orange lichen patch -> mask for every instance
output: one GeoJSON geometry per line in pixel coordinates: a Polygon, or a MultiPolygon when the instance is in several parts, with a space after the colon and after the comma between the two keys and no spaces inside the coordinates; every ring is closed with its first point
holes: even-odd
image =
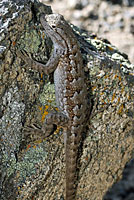
{"type": "Polygon", "coordinates": [[[59,132],[62,127],[60,126],[58,126],[55,132],[54,133],[54,134],[58,134],[59,132]]]}
{"type": "Polygon", "coordinates": [[[42,39],[46,38],[45,37],[45,33],[42,33],[42,39]]]}
{"type": "MultiPolygon", "coordinates": [[[[33,143],[38,144],[42,143],[43,140],[41,139],[39,140],[38,140],[33,143]]],[[[33,146],[33,148],[34,148],[34,147],[33,146]]]]}
{"type": "Polygon", "coordinates": [[[104,77],[105,79],[109,77],[110,76],[106,75],[104,77]]]}
{"type": "Polygon", "coordinates": [[[120,103],[120,97],[118,97],[117,103],[120,103]]]}
{"type": "Polygon", "coordinates": [[[49,105],[46,105],[44,110],[43,107],[39,107],[40,112],[41,110],[42,119],[40,120],[44,121],[45,117],[48,113],[48,111],[47,111],[49,107],[49,105]]]}
{"type": "Polygon", "coordinates": [[[17,192],[16,190],[17,194],[21,194],[22,192],[20,187],[18,185],[18,189],[17,192]]]}
{"type": "Polygon", "coordinates": [[[40,120],[44,121],[45,118],[48,113],[49,112],[45,110],[42,116],[42,119],[40,120]]]}
{"type": "Polygon", "coordinates": [[[114,51],[114,48],[110,46],[108,46],[108,47],[110,51],[114,51]]]}
{"type": "Polygon", "coordinates": [[[109,87],[104,87],[104,92],[107,88],[109,87]]]}
{"type": "Polygon", "coordinates": [[[88,161],[88,156],[87,157],[86,155],[85,160],[88,161]]]}
{"type": "Polygon", "coordinates": [[[45,109],[46,111],[49,107],[47,104],[45,107],[45,109]]]}
{"type": "Polygon", "coordinates": [[[104,92],[101,92],[100,95],[104,95],[104,92]]]}
{"type": "MultiPolygon", "coordinates": [[[[42,115],[41,121],[43,122],[46,116],[47,115],[48,115],[50,109],[50,105],[45,105],[45,106],[44,110],[43,107],[39,107],[39,109],[41,112],[41,117],[42,115]]],[[[55,108],[56,111],[58,111],[58,108],[55,108]]],[[[48,101],[51,102],[51,100],[48,101]]]]}
{"type": "Polygon", "coordinates": [[[117,74],[116,75],[115,73],[114,78],[117,78],[117,74]]]}
{"type": "Polygon", "coordinates": [[[50,107],[47,105],[46,104],[44,112],[42,114],[42,120],[43,122],[45,118],[48,113],[47,109],[50,107]]]}
{"type": "Polygon", "coordinates": [[[12,41],[12,45],[15,46],[16,44],[16,42],[14,41],[12,41]]]}
{"type": "Polygon", "coordinates": [[[27,150],[32,146],[29,144],[26,149],[27,150]]]}
{"type": "Polygon", "coordinates": [[[96,87],[97,86],[92,87],[92,91],[93,91],[97,88],[96,87]]]}
{"type": "Polygon", "coordinates": [[[114,92],[111,100],[112,103],[114,101],[115,97],[116,94],[114,92]]]}
{"type": "Polygon", "coordinates": [[[124,91],[124,87],[122,87],[121,92],[122,94],[124,91]]]}
{"type": "Polygon", "coordinates": [[[121,76],[119,76],[119,81],[121,81],[121,76]]]}
{"type": "Polygon", "coordinates": [[[39,110],[42,111],[43,107],[39,107],[39,110]]]}
{"type": "Polygon", "coordinates": [[[41,78],[43,78],[43,73],[41,73],[41,78]]]}
{"type": "Polygon", "coordinates": [[[107,99],[108,103],[110,102],[110,99],[107,99]]]}
{"type": "Polygon", "coordinates": [[[121,114],[123,110],[124,106],[123,104],[122,104],[119,109],[118,112],[118,114],[121,114]]]}
{"type": "Polygon", "coordinates": [[[127,95],[127,99],[130,100],[131,99],[130,95],[127,95]]]}

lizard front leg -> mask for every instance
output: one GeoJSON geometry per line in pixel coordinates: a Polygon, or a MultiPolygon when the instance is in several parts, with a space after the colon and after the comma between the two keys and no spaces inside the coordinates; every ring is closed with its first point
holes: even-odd
{"type": "Polygon", "coordinates": [[[17,56],[21,58],[26,62],[29,67],[34,69],[40,72],[41,73],[43,72],[48,75],[49,74],[53,72],[53,70],[54,72],[58,64],[60,56],[57,56],[60,54],[55,54],[56,49],[55,51],[54,49],[54,51],[47,63],[45,64],[40,63],[28,57],[27,53],[24,51],[17,50],[17,56]]]}

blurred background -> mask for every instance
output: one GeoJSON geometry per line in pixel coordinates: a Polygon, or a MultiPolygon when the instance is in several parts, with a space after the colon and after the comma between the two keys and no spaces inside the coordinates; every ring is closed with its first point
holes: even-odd
{"type": "Polygon", "coordinates": [[[70,22],[79,27],[93,33],[97,34],[98,37],[106,38],[122,52],[126,53],[129,57],[130,62],[134,64],[134,0],[41,0],[39,1],[47,5],[51,6],[53,13],[59,13],[63,15],[64,15],[65,19],[70,22]]]}

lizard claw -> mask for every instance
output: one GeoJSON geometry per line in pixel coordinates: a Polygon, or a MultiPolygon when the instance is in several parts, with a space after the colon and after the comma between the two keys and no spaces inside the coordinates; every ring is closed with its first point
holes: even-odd
{"type": "MultiPolygon", "coordinates": [[[[43,139],[47,138],[53,134],[54,130],[53,131],[51,130],[50,132],[50,125],[49,128],[43,127],[42,128],[34,124],[30,125],[32,126],[25,126],[23,129],[24,135],[26,136],[30,136],[30,135],[35,138],[42,139],[43,139]]],[[[52,124],[52,126],[51,129],[53,126],[52,124]]]]}
{"type": "Polygon", "coordinates": [[[23,132],[24,136],[26,137],[30,137],[33,141],[45,139],[46,138],[44,132],[40,129],[42,128],[38,128],[36,125],[36,127],[33,125],[29,126],[24,127],[23,132]]]}
{"type": "Polygon", "coordinates": [[[25,135],[31,135],[36,133],[36,132],[40,133],[38,132],[42,132],[41,128],[36,126],[33,124],[30,126],[25,126],[23,129],[23,130],[25,133],[25,135]]]}
{"type": "Polygon", "coordinates": [[[16,53],[18,57],[22,58],[22,60],[24,60],[27,64],[31,66],[32,62],[32,61],[31,57],[30,59],[26,51],[22,50],[17,50],[17,52],[16,53]]]}
{"type": "Polygon", "coordinates": [[[20,57],[25,60],[25,54],[23,49],[23,51],[21,50],[17,50],[17,52],[16,52],[18,57],[20,57]]]}

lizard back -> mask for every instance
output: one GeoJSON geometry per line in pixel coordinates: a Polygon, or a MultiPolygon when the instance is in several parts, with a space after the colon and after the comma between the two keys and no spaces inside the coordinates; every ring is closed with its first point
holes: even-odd
{"type": "Polygon", "coordinates": [[[55,69],[54,76],[55,89],[56,99],[57,105],[60,111],[67,116],[69,120],[67,125],[64,129],[65,152],[66,156],[66,200],[71,200],[75,199],[75,190],[76,172],[76,168],[78,148],[83,130],[86,121],[87,113],[87,88],[85,83],[84,68],[81,55],[79,46],[76,38],[71,28],[61,15],[54,14],[54,19],[52,14],[46,18],[49,24],[53,28],[55,36],[49,34],[55,46],[55,38],[58,39],[57,43],[61,42],[59,46],[62,50],[62,54],[59,59],[56,70],[55,69]]]}

